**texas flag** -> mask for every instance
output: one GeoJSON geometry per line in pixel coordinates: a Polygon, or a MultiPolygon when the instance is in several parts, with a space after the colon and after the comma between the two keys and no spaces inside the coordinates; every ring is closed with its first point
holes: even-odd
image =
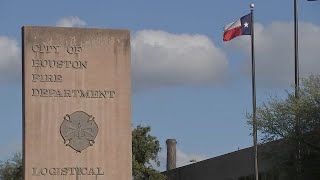
{"type": "Polygon", "coordinates": [[[223,41],[229,41],[234,38],[241,35],[251,35],[251,14],[247,14],[239,19],[225,26],[224,29],[223,41]]]}

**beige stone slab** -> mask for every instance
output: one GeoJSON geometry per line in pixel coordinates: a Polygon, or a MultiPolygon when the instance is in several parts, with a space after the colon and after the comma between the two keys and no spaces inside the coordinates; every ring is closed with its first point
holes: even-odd
{"type": "Polygon", "coordinates": [[[131,88],[130,65],[130,36],[127,30],[114,30],[79,28],[43,27],[26,26],[22,28],[23,40],[23,96],[24,172],[25,180],[127,180],[131,179],[131,88]],[[94,144],[78,152],[70,146],[66,145],[60,129],[63,123],[67,123],[65,134],[69,143],[74,143],[78,149],[82,145],[94,144]],[[93,116],[88,120],[86,116],[71,116],[76,112],[93,116]],[[96,136],[94,126],[93,120],[98,128],[96,136]]]}

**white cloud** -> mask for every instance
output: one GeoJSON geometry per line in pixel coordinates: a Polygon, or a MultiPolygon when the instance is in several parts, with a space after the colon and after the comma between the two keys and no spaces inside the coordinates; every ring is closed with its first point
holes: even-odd
{"type": "MultiPolygon", "coordinates": [[[[162,31],[143,30],[136,32],[132,38],[132,73],[135,87],[139,88],[154,87],[160,87],[186,85],[211,84],[222,82],[227,75],[228,63],[225,53],[221,49],[217,48],[209,38],[203,35],[176,34],[172,34],[162,31]]],[[[0,36],[0,68],[1,78],[15,77],[19,77],[21,71],[20,56],[20,49],[17,42],[7,37],[0,36]]],[[[57,25],[65,26],[84,25],[85,22],[76,17],[61,19],[57,25]]]]}
{"type": "MultiPolygon", "coordinates": [[[[277,87],[285,85],[293,84],[294,80],[294,48],[293,23],[281,22],[274,22],[266,26],[259,24],[260,23],[255,24],[255,41],[256,63],[256,68],[257,84],[262,84],[270,86],[277,86],[277,87]]],[[[310,23],[301,22],[299,25],[299,60],[301,77],[313,73],[320,73],[320,26],[310,23]]],[[[234,45],[241,48],[245,51],[248,57],[243,69],[247,74],[251,73],[251,64],[250,37],[242,37],[234,40],[234,45]]]]}
{"type": "Polygon", "coordinates": [[[86,22],[78,17],[76,16],[72,17],[69,17],[63,18],[57,21],[57,22],[56,26],[63,27],[82,27],[86,25],[86,22]]]}
{"type": "MultiPolygon", "coordinates": [[[[228,62],[225,52],[219,48],[206,36],[202,35],[180,34],[174,34],[163,31],[143,30],[133,34],[131,42],[132,44],[132,66],[133,84],[136,88],[165,87],[172,86],[216,84],[222,82],[228,76],[228,62]]],[[[256,76],[257,74],[257,85],[286,86],[293,83],[294,77],[293,28],[293,23],[283,22],[274,22],[265,26],[258,23],[255,26],[256,76]]],[[[320,26],[311,23],[299,22],[299,43],[300,71],[301,77],[311,73],[320,73],[320,53],[319,49],[320,45],[320,26]]],[[[16,40],[4,36],[0,36],[0,80],[10,80],[19,78],[21,71],[21,50],[16,40]]],[[[242,69],[247,75],[250,75],[250,36],[244,36],[234,39],[227,46],[235,47],[244,51],[247,57],[242,69]]],[[[70,17],[59,20],[58,25],[63,26],[82,26],[87,23],[77,17],[70,17]]]]}
{"type": "Polygon", "coordinates": [[[157,87],[172,86],[217,83],[223,81],[226,76],[226,72],[228,68],[228,62],[225,53],[212,42],[207,36],[201,35],[179,34],[173,34],[163,31],[143,30],[135,33],[132,39],[132,71],[135,88],[157,87]]]}
{"type": "Polygon", "coordinates": [[[8,38],[9,37],[4,36],[0,36],[0,80],[10,81],[12,80],[20,77],[21,67],[20,58],[21,60],[21,51],[16,40],[8,38]]]}

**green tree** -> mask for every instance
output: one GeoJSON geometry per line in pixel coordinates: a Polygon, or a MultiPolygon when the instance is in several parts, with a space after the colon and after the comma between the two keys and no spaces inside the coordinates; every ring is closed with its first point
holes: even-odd
{"type": "MultiPolygon", "coordinates": [[[[302,175],[303,179],[320,179],[320,98],[320,75],[312,75],[301,80],[301,86],[299,92],[299,98],[296,98],[293,92],[286,91],[287,95],[285,99],[281,99],[276,97],[272,97],[266,102],[257,108],[257,127],[262,143],[273,142],[271,141],[280,140],[279,143],[273,143],[273,148],[269,148],[268,152],[264,152],[264,157],[271,159],[274,163],[276,168],[280,170],[287,179],[294,179],[297,175],[297,167],[298,163],[297,158],[297,149],[298,143],[300,144],[301,156],[300,164],[302,169],[302,175]],[[298,117],[300,121],[296,121],[298,117]],[[299,131],[296,130],[297,126],[299,131]],[[297,122],[299,122],[298,127],[297,122]]],[[[247,117],[249,125],[252,125],[252,117],[250,113],[247,117]]]]}
{"type": "Polygon", "coordinates": [[[0,162],[0,179],[9,180],[17,180],[22,179],[22,158],[21,153],[17,153],[15,154],[7,160],[2,162],[0,162]]]}
{"type": "Polygon", "coordinates": [[[133,179],[136,180],[164,180],[165,176],[161,174],[161,173],[154,169],[151,162],[153,161],[158,167],[160,164],[158,157],[158,154],[161,150],[159,142],[156,137],[150,135],[151,127],[147,126],[147,127],[140,126],[140,125],[133,129],[132,134],[132,149],[133,155],[132,159],[133,171],[133,179]]]}

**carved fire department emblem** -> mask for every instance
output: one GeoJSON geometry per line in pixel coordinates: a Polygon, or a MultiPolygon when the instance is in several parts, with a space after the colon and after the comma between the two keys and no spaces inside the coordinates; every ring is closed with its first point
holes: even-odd
{"type": "Polygon", "coordinates": [[[69,115],[68,114],[65,116],[63,121],[60,127],[60,132],[66,146],[69,146],[75,150],[75,151],[80,152],[88,147],[93,145],[95,143],[94,139],[95,139],[98,133],[98,127],[94,120],[94,117],[82,111],[77,111],[69,115]]]}

